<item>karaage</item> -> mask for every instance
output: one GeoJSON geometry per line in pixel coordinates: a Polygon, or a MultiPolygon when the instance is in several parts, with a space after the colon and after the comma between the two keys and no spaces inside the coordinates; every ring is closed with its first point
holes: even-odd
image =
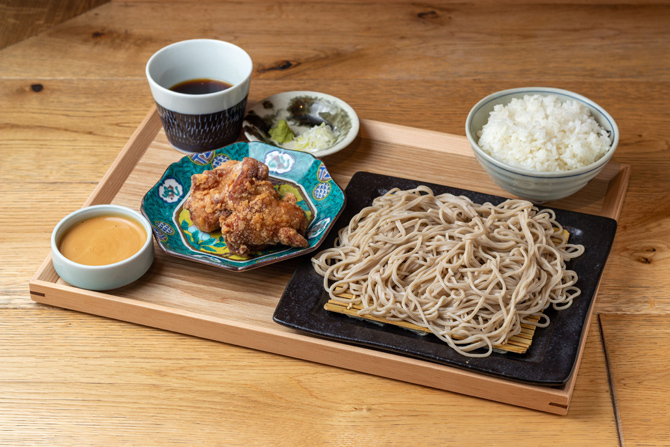
{"type": "Polygon", "coordinates": [[[241,162],[231,160],[210,171],[193,175],[191,194],[183,206],[191,213],[192,222],[202,231],[210,232],[220,228],[224,239],[230,251],[239,255],[246,256],[252,251],[262,249],[271,245],[281,244],[296,247],[307,247],[308,243],[304,236],[308,222],[304,211],[296,203],[296,197],[289,192],[282,198],[268,179],[269,171],[266,165],[252,158],[244,158],[241,162]]]}

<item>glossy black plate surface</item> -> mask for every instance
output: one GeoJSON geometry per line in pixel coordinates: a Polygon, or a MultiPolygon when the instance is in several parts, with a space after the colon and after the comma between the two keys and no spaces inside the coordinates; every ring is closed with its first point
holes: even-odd
{"type": "MultiPolygon", "coordinates": [[[[574,369],[582,337],[586,335],[585,324],[616,232],[617,222],[613,219],[564,210],[554,209],[558,220],[571,234],[570,242],[585,245],[585,254],[567,264],[580,276],[577,284],[583,294],[575,300],[570,308],[559,312],[550,307],[545,312],[551,319],[550,327],[537,329],[531,346],[526,354],[501,353],[495,352],[485,358],[472,358],[461,356],[433,335],[422,336],[410,331],[390,325],[381,325],[326,311],[323,307],[329,298],[323,287],[323,278],[312,269],[309,255],[304,257],[286,288],[274,313],[274,320],[280,324],[325,338],[391,352],[518,381],[549,386],[560,386],[566,382],[574,369]]],[[[447,193],[466,196],[478,203],[490,202],[497,205],[506,198],[446,186],[358,171],[352,178],[346,189],[347,205],[321,248],[332,247],[338,231],[347,224],[356,213],[372,203],[373,199],[393,188],[410,189],[422,184],[431,187],[436,194],[447,193]]]]}

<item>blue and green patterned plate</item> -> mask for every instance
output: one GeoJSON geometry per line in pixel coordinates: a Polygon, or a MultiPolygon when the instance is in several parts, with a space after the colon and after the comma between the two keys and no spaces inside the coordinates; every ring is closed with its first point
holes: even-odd
{"type": "Polygon", "coordinates": [[[218,150],[187,156],[169,166],[157,184],[148,191],[142,201],[141,210],[152,226],[157,243],[168,254],[232,271],[248,270],[305,254],[317,249],[342,211],[346,202],[344,192],[332,179],[322,161],[307,153],[283,149],[258,142],[240,142],[218,150]],[[212,169],[229,160],[241,160],[245,157],[251,157],[266,164],[270,172],[270,179],[282,196],[289,191],[297,197],[297,203],[305,212],[310,222],[306,235],[309,244],[308,248],[295,248],[278,245],[265,250],[254,252],[247,258],[230,253],[220,231],[205,233],[198,230],[192,223],[189,212],[183,209],[183,204],[190,191],[192,175],[212,169]]]}

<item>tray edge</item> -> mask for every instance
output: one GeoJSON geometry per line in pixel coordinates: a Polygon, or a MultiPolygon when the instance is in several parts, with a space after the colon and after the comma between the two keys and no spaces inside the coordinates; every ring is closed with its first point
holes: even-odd
{"type": "MultiPolygon", "coordinates": [[[[57,284],[58,276],[53,268],[49,253],[28,284],[32,300],[41,303],[87,313],[233,344],[259,350],[417,384],[560,415],[567,415],[587,338],[584,338],[573,374],[562,388],[549,388],[507,381],[393,354],[382,353],[366,348],[350,346],[302,335],[295,331],[262,330],[244,323],[223,320],[159,305],[144,303],[138,307],[165,312],[170,317],[158,325],[138,317],[120,318],[115,312],[129,305],[139,306],[137,302],[104,293],[92,298],[88,292],[67,285],[57,284]],[[221,329],[183,330],[182,319],[202,318],[218,327],[222,324],[233,331],[232,338],[221,334],[221,329]],[[73,302],[68,294],[105,304],[111,308],[100,308],[94,313],[73,302]],[[427,373],[417,377],[409,378],[396,369],[387,366],[409,363],[427,373]],[[235,332],[249,330],[264,335],[257,343],[235,339],[235,332]],[[275,335],[300,341],[296,346],[277,345],[275,335]],[[331,354],[338,351],[353,356],[354,366],[331,354]],[[377,365],[369,359],[381,359],[377,365]],[[455,384],[452,379],[463,380],[455,384]]],[[[110,202],[161,129],[160,119],[154,105],[147,114],[83,206],[110,202]]],[[[394,143],[471,157],[474,157],[466,137],[365,119],[361,121],[361,137],[389,143],[394,143]]],[[[616,173],[610,181],[604,199],[602,215],[618,220],[621,214],[630,176],[630,166],[611,161],[616,167],[616,173]]],[[[586,322],[589,328],[593,315],[594,304],[586,322]]]]}

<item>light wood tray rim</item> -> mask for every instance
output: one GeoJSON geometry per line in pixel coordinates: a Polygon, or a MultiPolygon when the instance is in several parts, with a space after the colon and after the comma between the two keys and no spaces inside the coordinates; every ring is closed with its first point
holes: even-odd
{"type": "MultiPolygon", "coordinates": [[[[367,373],[561,415],[567,414],[584,348],[586,336],[583,338],[574,373],[563,387],[554,388],[525,384],[376,350],[326,340],[281,327],[271,329],[179,309],[169,306],[120,297],[110,293],[85,291],[60,282],[48,255],[29,283],[31,298],[36,302],[246,347],[367,373]]],[[[161,130],[161,124],[156,109],[152,107],[89,198],[84,206],[111,202],[129,174],[161,130]]],[[[378,142],[426,149],[463,156],[474,157],[465,137],[370,120],[362,119],[360,137],[378,142]]],[[[609,182],[601,214],[618,220],[624,200],[630,174],[630,166],[611,161],[603,172],[609,182]]],[[[592,310],[585,324],[589,327],[592,316],[592,310]]]]}

